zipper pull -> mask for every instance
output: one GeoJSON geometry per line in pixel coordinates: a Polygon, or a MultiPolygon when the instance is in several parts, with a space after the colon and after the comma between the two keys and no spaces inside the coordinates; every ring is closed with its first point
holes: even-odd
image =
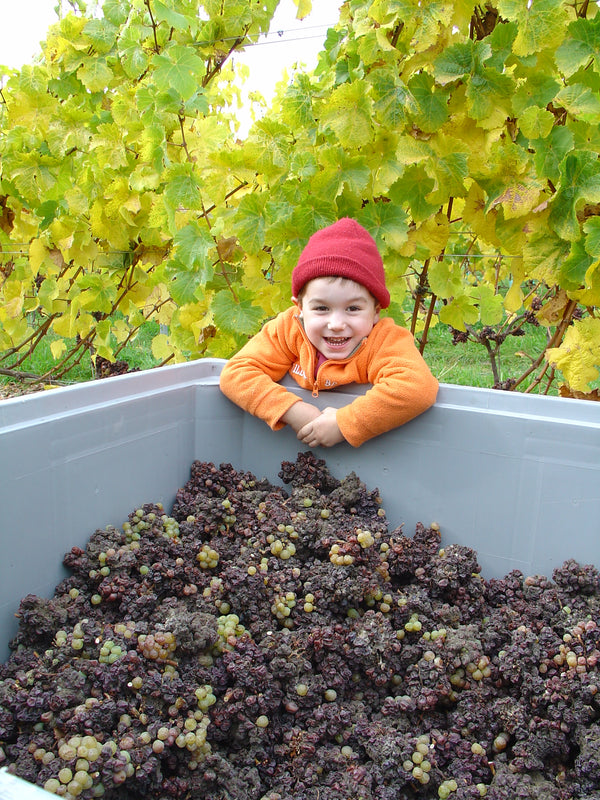
{"type": "Polygon", "coordinates": [[[318,390],[318,382],[314,380],[312,392],[312,397],[317,398],[319,393],[318,390]]]}

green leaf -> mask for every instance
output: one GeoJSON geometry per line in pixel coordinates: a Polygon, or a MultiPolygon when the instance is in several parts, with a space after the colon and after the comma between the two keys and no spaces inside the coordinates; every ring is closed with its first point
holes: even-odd
{"type": "Polygon", "coordinates": [[[408,240],[408,218],[402,208],[392,203],[368,203],[356,217],[371,234],[382,251],[389,247],[397,250],[408,240]]]}
{"type": "Polygon", "coordinates": [[[370,72],[366,79],[371,86],[371,93],[375,115],[380,123],[388,128],[394,129],[406,122],[410,114],[415,115],[419,112],[417,105],[407,86],[403,83],[394,70],[379,68],[370,72]]]}
{"type": "Polygon", "coordinates": [[[464,295],[452,299],[447,305],[442,306],[439,316],[441,321],[460,331],[466,331],[466,325],[475,324],[479,319],[479,311],[472,299],[464,295]]]}
{"type": "Polygon", "coordinates": [[[115,26],[122,26],[127,21],[131,7],[130,0],[104,0],[102,10],[105,18],[115,26]]]}
{"type": "Polygon", "coordinates": [[[291,133],[289,129],[277,121],[262,119],[253,126],[245,144],[246,164],[251,165],[258,171],[262,172],[269,178],[288,172],[291,149],[291,133]]]}
{"type": "Polygon", "coordinates": [[[559,279],[561,286],[568,290],[574,290],[579,288],[585,284],[585,278],[587,270],[594,260],[592,256],[587,253],[585,249],[583,240],[578,240],[572,243],[571,251],[567,259],[562,263],[559,274],[559,279]]]}
{"type": "Polygon", "coordinates": [[[235,231],[241,246],[247,253],[254,254],[262,249],[265,239],[264,197],[258,194],[252,193],[244,196],[238,206],[235,216],[235,231]]]}
{"type": "Polygon", "coordinates": [[[342,147],[352,149],[367,145],[371,140],[373,131],[371,121],[372,112],[370,102],[359,81],[337,87],[331,94],[327,103],[321,107],[321,117],[324,124],[329,126],[334,132],[342,147]]]}
{"type": "Polygon", "coordinates": [[[313,88],[311,84],[309,76],[304,73],[296,74],[291,85],[287,89],[282,104],[282,110],[285,121],[294,126],[301,126],[312,127],[315,123],[312,103],[313,101],[313,88]]]}
{"type": "Polygon", "coordinates": [[[96,52],[102,54],[108,53],[115,45],[118,27],[105,18],[103,19],[94,19],[88,22],[83,30],[83,34],[90,39],[96,52]]]}
{"type": "Polygon", "coordinates": [[[148,69],[149,61],[147,54],[139,44],[134,44],[120,48],[120,57],[124,72],[131,79],[136,80],[148,69]]]}
{"type": "Polygon", "coordinates": [[[113,72],[107,64],[105,58],[97,58],[93,59],[87,59],[81,67],[77,71],[77,76],[88,90],[92,92],[98,92],[106,89],[109,85],[113,77],[113,72]]]}
{"type": "Polygon", "coordinates": [[[585,245],[586,252],[595,259],[600,258],[600,217],[596,216],[587,220],[583,225],[583,229],[586,234],[585,245]]]}
{"type": "Polygon", "coordinates": [[[564,126],[559,126],[553,128],[549,137],[541,141],[534,141],[531,143],[535,150],[534,162],[538,173],[540,176],[548,179],[556,184],[560,176],[560,165],[567,153],[573,149],[574,143],[574,138],[570,129],[564,126]]]}
{"type": "Polygon", "coordinates": [[[465,197],[468,193],[465,185],[465,181],[469,174],[468,161],[468,157],[466,153],[456,152],[440,158],[436,162],[436,175],[438,179],[439,187],[444,196],[441,200],[442,203],[450,197],[465,197]]]}
{"type": "Polygon", "coordinates": [[[56,280],[52,278],[46,277],[43,281],[38,291],[38,299],[42,308],[49,314],[51,314],[53,310],[53,302],[59,295],[59,288],[56,280]]]}
{"type": "Polygon", "coordinates": [[[528,108],[532,106],[541,108],[545,108],[555,97],[560,88],[560,84],[551,76],[534,72],[533,74],[527,76],[526,80],[520,81],[515,91],[512,99],[512,103],[514,114],[518,117],[528,108]]]}
{"type": "Polygon", "coordinates": [[[577,19],[568,26],[568,36],[557,49],[555,56],[558,68],[565,76],[569,77],[575,73],[580,67],[584,66],[593,59],[596,61],[596,71],[598,67],[598,60],[600,52],[600,15],[596,14],[595,18],[577,19]]]}
{"type": "Polygon", "coordinates": [[[201,210],[202,205],[201,201],[200,188],[197,176],[191,165],[187,164],[173,166],[168,173],[166,186],[164,194],[167,201],[172,208],[176,209],[180,208],[184,209],[201,210]]]}
{"type": "Polygon", "coordinates": [[[318,169],[316,159],[312,152],[298,151],[295,150],[292,155],[290,162],[290,174],[296,176],[301,179],[309,178],[315,175],[318,169]]]}
{"type": "Polygon", "coordinates": [[[334,183],[338,186],[335,195],[345,186],[354,193],[361,194],[367,186],[372,173],[366,163],[363,155],[357,156],[348,155],[342,147],[326,148],[320,155],[320,165],[325,172],[329,171],[334,177],[334,183]]]}
{"type": "Polygon", "coordinates": [[[501,17],[514,21],[518,24],[518,32],[513,47],[513,52],[518,56],[529,56],[547,48],[554,49],[558,47],[562,41],[568,20],[567,10],[563,0],[534,0],[526,3],[521,0],[497,0],[496,7],[501,17]]]}
{"type": "Polygon", "coordinates": [[[482,67],[475,72],[470,79],[466,94],[469,109],[474,119],[487,129],[495,127],[510,114],[512,97],[515,87],[513,79],[508,74],[502,74],[493,69],[482,67]]]}
{"type": "Polygon", "coordinates": [[[427,197],[433,189],[435,184],[434,180],[429,176],[421,165],[412,165],[407,168],[402,176],[391,188],[389,192],[390,199],[397,204],[408,207],[415,222],[421,221],[437,211],[438,207],[428,202],[427,197]]]}
{"type": "Polygon", "coordinates": [[[263,310],[253,305],[253,294],[240,287],[236,299],[230,291],[224,290],[217,293],[212,303],[211,307],[214,317],[215,325],[222,330],[244,335],[252,335],[258,331],[265,315],[263,310]]]}
{"type": "Polygon", "coordinates": [[[297,230],[300,236],[307,239],[315,231],[334,223],[337,218],[334,206],[329,199],[311,194],[305,201],[293,207],[290,223],[292,229],[297,230]]]}
{"type": "Polygon", "coordinates": [[[524,136],[531,140],[544,139],[551,133],[554,123],[554,115],[549,111],[535,106],[531,106],[522,113],[519,119],[519,127],[524,136]]]}
{"type": "Polygon", "coordinates": [[[559,271],[563,262],[568,256],[570,249],[569,244],[555,234],[552,230],[548,230],[548,226],[544,226],[541,230],[536,231],[526,243],[523,252],[524,264],[528,274],[534,279],[552,285],[558,282],[559,271]]]}
{"type": "Polygon", "coordinates": [[[600,202],[600,163],[596,153],[584,151],[567,154],[561,166],[561,177],[560,186],[552,202],[550,217],[550,223],[558,234],[564,239],[571,241],[577,240],[581,234],[577,214],[577,210],[583,202],[596,203],[600,202]]]}
{"type": "Polygon", "coordinates": [[[432,132],[437,130],[446,122],[448,115],[447,97],[445,93],[436,89],[433,77],[424,71],[412,77],[408,85],[419,110],[415,120],[420,129],[425,132],[432,132]]]}
{"type": "Polygon", "coordinates": [[[600,113],[600,98],[589,88],[581,84],[575,84],[564,87],[557,95],[556,100],[557,104],[564,106],[569,113],[574,117],[597,124],[600,113]]]}
{"type": "Polygon", "coordinates": [[[427,277],[432,291],[437,296],[442,299],[447,299],[462,294],[464,290],[463,286],[462,273],[458,261],[446,259],[439,260],[437,259],[430,263],[427,277]]]}
{"type": "Polygon", "coordinates": [[[173,89],[179,94],[184,101],[189,99],[197,90],[205,73],[205,64],[203,59],[198,56],[188,47],[177,45],[173,45],[153,57],[151,62],[154,67],[154,79],[159,91],[166,92],[173,89]]]}
{"type": "MultiPolygon", "coordinates": [[[[212,265],[205,264],[203,269],[196,270],[187,266],[176,259],[174,259],[167,264],[167,273],[170,279],[168,286],[170,294],[174,301],[179,306],[194,302],[198,297],[199,290],[203,288],[208,280],[212,277],[211,271],[208,267],[212,265]]],[[[199,294],[202,296],[203,292],[199,294]]]]}
{"type": "MultiPolygon", "coordinates": [[[[471,74],[475,66],[476,61],[475,50],[477,44],[470,39],[465,42],[457,43],[446,48],[435,60],[433,65],[435,77],[437,82],[443,84],[454,81],[471,74]]],[[[481,46],[485,46],[487,55],[491,55],[491,49],[489,44],[481,46]]]]}
{"type": "Polygon", "coordinates": [[[196,270],[205,282],[211,279],[214,271],[210,254],[215,245],[213,238],[205,227],[201,227],[194,221],[187,224],[176,233],[173,240],[176,250],[176,258],[187,268],[196,270]]]}
{"type": "Polygon", "coordinates": [[[117,295],[116,286],[107,281],[104,276],[92,272],[82,276],[78,281],[78,286],[82,290],[80,297],[81,307],[89,311],[105,313],[111,313],[113,305],[117,295]]]}
{"type": "Polygon", "coordinates": [[[504,314],[503,298],[501,294],[494,291],[494,287],[489,284],[482,284],[473,288],[470,293],[472,297],[476,300],[479,307],[480,320],[483,325],[496,325],[502,321],[504,314]]]}
{"type": "Polygon", "coordinates": [[[199,19],[197,13],[192,13],[186,14],[180,13],[159,0],[153,0],[152,6],[155,17],[158,22],[164,22],[171,28],[177,31],[187,31],[192,36],[196,36],[199,26],[199,19]]]}

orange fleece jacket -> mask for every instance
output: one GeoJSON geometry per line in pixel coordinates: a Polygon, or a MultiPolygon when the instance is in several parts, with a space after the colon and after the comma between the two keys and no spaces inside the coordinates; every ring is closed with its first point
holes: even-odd
{"type": "Polygon", "coordinates": [[[325,361],[318,370],[317,377],[313,380],[317,351],[308,339],[295,306],[291,306],[265,325],[225,366],[220,377],[220,387],[224,394],[241,408],[262,419],[274,430],[282,428],[281,418],[300,398],[278,383],[288,372],[303,389],[311,390],[316,397],[319,391],[350,383],[371,384],[367,392],[336,411],[336,420],[343,436],[352,446],[358,446],[369,439],[403,424],[426,410],[435,402],[438,384],[415,345],[412,335],[389,318],[381,318],[351,356],[345,359],[325,361]]]}

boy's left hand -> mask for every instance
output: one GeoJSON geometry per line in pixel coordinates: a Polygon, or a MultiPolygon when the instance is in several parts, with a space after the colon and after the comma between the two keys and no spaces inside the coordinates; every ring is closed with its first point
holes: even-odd
{"type": "Polygon", "coordinates": [[[300,429],[297,434],[297,438],[306,444],[310,447],[322,446],[327,447],[334,445],[345,440],[338,426],[336,419],[336,408],[328,407],[323,410],[321,414],[309,422],[300,429]]]}

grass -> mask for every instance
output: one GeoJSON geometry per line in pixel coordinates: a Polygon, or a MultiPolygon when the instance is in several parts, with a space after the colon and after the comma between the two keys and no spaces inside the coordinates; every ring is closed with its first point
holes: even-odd
{"type": "MultiPolygon", "coordinates": [[[[483,346],[472,341],[453,345],[450,329],[443,325],[438,325],[430,330],[424,354],[427,363],[440,382],[454,384],[488,388],[493,386],[493,377],[489,356],[483,346]]],[[[529,327],[524,337],[508,337],[502,345],[499,366],[501,380],[517,379],[532,362],[525,354],[533,358],[544,349],[546,332],[544,328],[529,327]]],[[[137,337],[118,354],[118,360],[127,362],[130,369],[146,370],[155,367],[158,362],[152,357],[151,342],[159,329],[158,324],[148,323],[141,328],[137,337]]],[[[56,365],[50,350],[51,336],[47,336],[39,345],[34,353],[18,370],[36,375],[43,375],[56,365]]],[[[96,377],[91,358],[88,354],[64,379],[64,383],[76,383],[88,381],[96,377]]],[[[5,393],[19,393],[19,385],[25,390],[24,381],[16,381],[6,376],[0,376],[0,385],[4,384],[5,393]]],[[[559,392],[556,380],[548,393],[555,395],[559,392]]],[[[531,378],[520,386],[518,390],[525,390],[531,382],[531,378]]],[[[40,382],[30,381],[31,387],[40,388],[40,382]]],[[[545,392],[545,382],[535,390],[545,392]]]]}
{"type": "MultiPolygon", "coordinates": [[[[453,345],[450,329],[443,325],[438,325],[430,330],[424,353],[424,357],[433,373],[443,383],[489,388],[493,386],[494,380],[490,359],[484,346],[472,341],[453,345]]],[[[500,380],[517,379],[528,369],[532,362],[544,349],[546,342],[546,329],[542,327],[529,327],[524,337],[508,337],[503,343],[500,350],[499,367],[500,380]]],[[[518,387],[523,392],[531,383],[536,373],[527,379],[518,387]]],[[[554,381],[547,394],[558,395],[558,381],[554,381]]],[[[546,380],[536,390],[540,392],[545,392],[546,380]]]]}

